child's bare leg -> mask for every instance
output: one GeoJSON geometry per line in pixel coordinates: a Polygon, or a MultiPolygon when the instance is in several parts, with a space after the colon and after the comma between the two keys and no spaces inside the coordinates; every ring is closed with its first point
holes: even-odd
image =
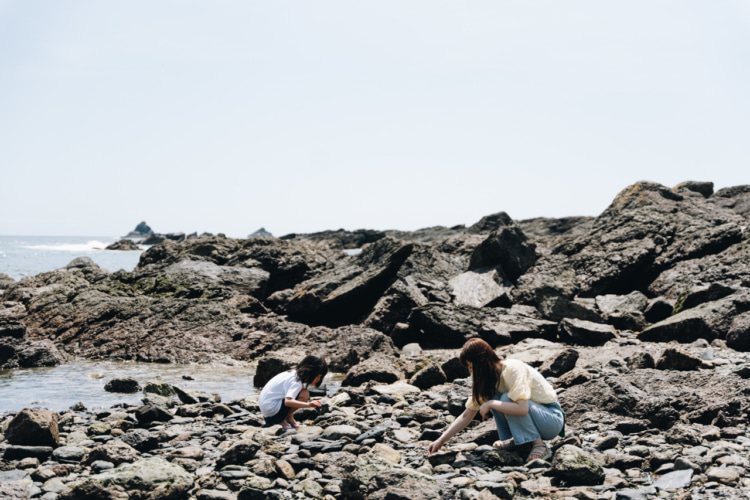
{"type": "MultiPolygon", "coordinates": [[[[307,402],[310,396],[309,391],[303,388],[297,397],[297,401],[307,402]]],[[[298,408],[290,408],[290,409],[285,420],[288,424],[293,425],[297,423],[294,418],[293,414],[298,408]]]]}

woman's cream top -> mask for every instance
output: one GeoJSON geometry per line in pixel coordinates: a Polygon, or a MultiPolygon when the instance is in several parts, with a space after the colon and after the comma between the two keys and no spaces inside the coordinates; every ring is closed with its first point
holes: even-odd
{"type": "MultiPolygon", "coordinates": [[[[536,369],[519,360],[505,359],[502,363],[501,375],[496,387],[496,391],[502,394],[506,393],[511,400],[516,401],[524,399],[540,404],[549,404],[555,402],[557,398],[553,387],[536,369]]],[[[464,407],[471,410],[479,410],[484,401],[475,402],[471,396],[464,407]]]]}

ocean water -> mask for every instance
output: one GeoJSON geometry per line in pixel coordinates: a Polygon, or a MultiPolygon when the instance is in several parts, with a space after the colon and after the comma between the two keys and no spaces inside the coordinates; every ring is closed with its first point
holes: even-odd
{"type": "Polygon", "coordinates": [[[76,258],[84,256],[89,257],[102,268],[112,272],[122,269],[128,271],[132,271],[138,263],[142,251],[120,251],[104,250],[105,247],[121,239],[113,236],[101,237],[73,236],[0,236],[0,273],[6,274],[15,280],[64,267],[76,258]]]}

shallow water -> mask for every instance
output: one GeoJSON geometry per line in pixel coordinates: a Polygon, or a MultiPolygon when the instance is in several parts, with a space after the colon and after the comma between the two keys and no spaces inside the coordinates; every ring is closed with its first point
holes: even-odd
{"type": "MultiPolygon", "coordinates": [[[[126,394],[105,392],[104,385],[113,378],[134,378],[142,386],[156,377],[184,389],[220,394],[223,402],[239,399],[258,393],[252,381],[255,370],[255,365],[247,364],[234,366],[207,364],[201,365],[154,364],[150,363],[77,360],[57,367],[7,370],[0,370],[0,413],[28,408],[34,408],[61,411],[81,402],[90,410],[109,408],[118,403],[140,404],[143,393],[126,394]],[[195,380],[185,380],[182,376],[190,377],[195,380]]],[[[329,373],[325,380],[329,394],[339,388],[341,376],[329,373]]]]}

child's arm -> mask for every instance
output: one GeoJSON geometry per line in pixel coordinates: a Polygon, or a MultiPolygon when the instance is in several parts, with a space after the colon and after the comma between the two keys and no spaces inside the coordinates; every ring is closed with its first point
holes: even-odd
{"type": "Polygon", "coordinates": [[[319,401],[315,400],[307,402],[299,401],[290,397],[286,397],[284,401],[285,406],[292,408],[302,408],[319,407],[323,404],[319,401]]]}

